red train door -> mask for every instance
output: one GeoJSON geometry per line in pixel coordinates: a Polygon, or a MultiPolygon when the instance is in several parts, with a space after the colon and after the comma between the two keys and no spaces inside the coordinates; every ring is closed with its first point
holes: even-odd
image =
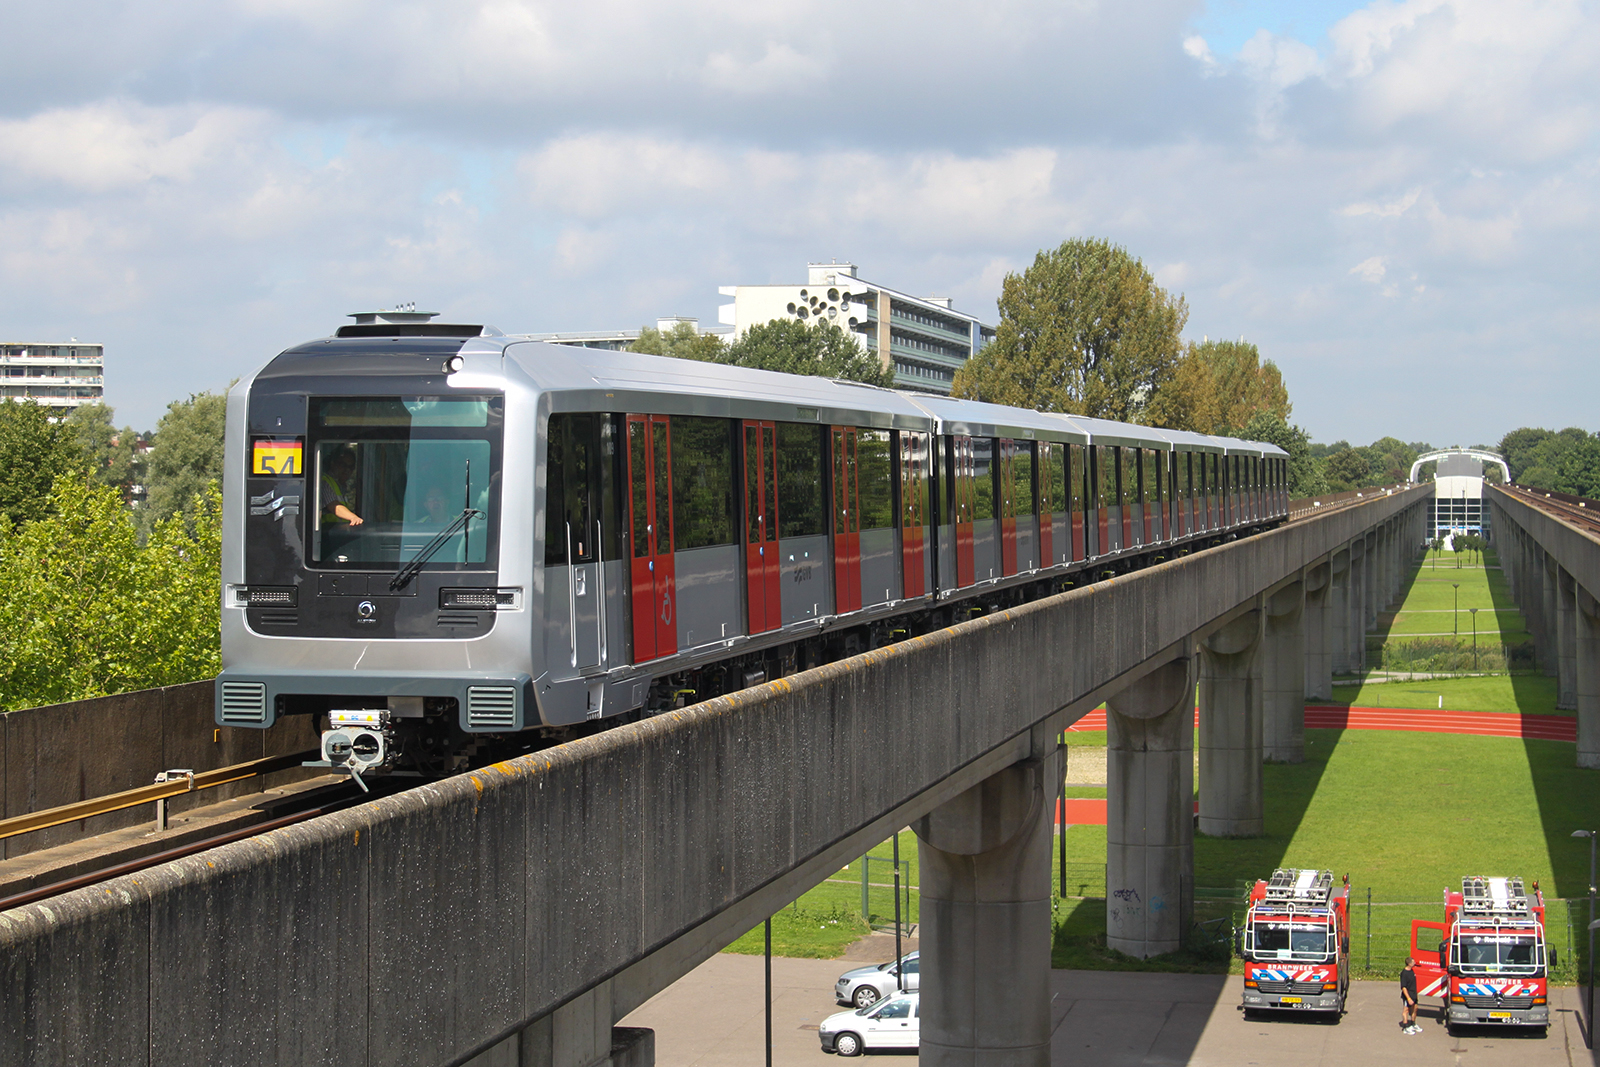
{"type": "Polygon", "coordinates": [[[954,462],[954,490],[953,494],[957,582],[958,587],[972,586],[975,581],[974,527],[975,487],[975,459],[972,439],[967,436],[951,437],[954,462]]]}
{"type": "Polygon", "coordinates": [[[633,662],[644,662],[677,652],[671,492],[670,423],[667,415],[627,415],[633,640],[633,662]]]}
{"type": "Polygon", "coordinates": [[[855,427],[833,426],[832,431],[833,490],[835,523],[834,558],[835,562],[835,610],[840,613],[859,609],[861,605],[859,529],[859,500],[855,427]]]}
{"type": "Polygon", "coordinates": [[[746,527],[746,566],[749,633],[760,633],[781,628],[781,592],[776,489],[775,424],[770,422],[744,421],[744,492],[746,527]]]}
{"type": "Polygon", "coordinates": [[[924,530],[926,519],[926,480],[927,436],[918,433],[900,432],[900,462],[903,590],[906,598],[920,597],[926,594],[924,572],[924,530]]]}
{"type": "Polygon", "coordinates": [[[999,439],[1000,487],[1000,502],[1001,568],[1002,575],[1009,576],[1017,573],[1017,509],[1015,475],[1017,443],[1008,439],[999,439]]]}
{"type": "Polygon", "coordinates": [[[1036,466],[1038,489],[1035,512],[1038,521],[1039,537],[1038,567],[1043,568],[1054,565],[1057,561],[1053,554],[1053,516],[1056,503],[1052,498],[1053,481],[1059,459],[1056,450],[1062,446],[1040,441],[1038,445],[1038,462],[1036,466]]]}

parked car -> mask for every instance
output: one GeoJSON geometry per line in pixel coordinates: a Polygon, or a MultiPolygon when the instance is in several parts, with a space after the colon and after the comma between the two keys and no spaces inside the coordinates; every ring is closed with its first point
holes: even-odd
{"type": "Polygon", "coordinates": [[[913,951],[896,961],[854,969],[843,974],[836,983],[836,997],[839,1003],[852,1005],[857,1008],[864,1008],[897,991],[916,991],[919,987],[919,952],[913,951]],[[897,976],[903,977],[903,983],[897,983],[897,976]]]}
{"type": "Polygon", "coordinates": [[[919,1049],[919,993],[895,994],[875,1004],[830,1016],[820,1024],[821,1050],[845,1056],[854,1056],[869,1050],[898,1049],[919,1049]]]}

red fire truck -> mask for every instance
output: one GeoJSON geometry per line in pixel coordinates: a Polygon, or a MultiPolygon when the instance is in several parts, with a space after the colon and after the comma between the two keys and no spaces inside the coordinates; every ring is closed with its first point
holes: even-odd
{"type": "Polygon", "coordinates": [[[1444,1001],[1447,1025],[1511,1025],[1549,1028],[1548,969],[1556,964],[1554,950],[1547,951],[1544,926],[1544,905],[1536,881],[1530,894],[1525,892],[1521,877],[1464,877],[1461,892],[1445,892],[1445,923],[1413,921],[1411,941],[1419,992],[1423,996],[1440,996],[1444,1001]]]}
{"type": "Polygon", "coordinates": [[[1247,1014],[1258,1009],[1276,1008],[1333,1012],[1336,1020],[1344,1011],[1349,981],[1349,950],[1348,877],[1337,887],[1330,871],[1277,869],[1267,881],[1257,881],[1249,897],[1249,905],[1243,927],[1238,931],[1236,946],[1244,964],[1243,1004],[1247,1014]]]}

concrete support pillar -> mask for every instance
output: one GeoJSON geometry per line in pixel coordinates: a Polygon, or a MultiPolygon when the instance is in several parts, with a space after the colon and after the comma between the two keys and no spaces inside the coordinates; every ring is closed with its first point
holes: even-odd
{"type": "Polygon", "coordinates": [[[1178,950],[1193,915],[1193,661],[1184,657],[1166,664],[1107,700],[1107,940],[1109,947],[1140,959],[1178,950]]]}
{"type": "Polygon", "coordinates": [[[654,1030],[613,1027],[612,988],[608,981],[568,1002],[550,1015],[537,1020],[467,1062],[467,1067],[653,1067],[655,1059],[654,1030]]]}
{"type": "Polygon", "coordinates": [[[1537,645],[1540,666],[1545,676],[1557,676],[1559,668],[1559,650],[1557,640],[1557,612],[1558,600],[1555,562],[1541,552],[1540,575],[1542,582],[1542,591],[1540,607],[1540,630],[1537,645]]]}
{"type": "Polygon", "coordinates": [[[1053,749],[1047,756],[1012,765],[938,808],[917,822],[921,876],[920,949],[923,972],[937,977],[922,987],[920,1057],[934,1067],[1050,1067],[1051,814],[1061,778],[1059,757],[1053,749]]]}
{"type": "Polygon", "coordinates": [[[1576,584],[1571,574],[1557,566],[1556,571],[1556,639],[1554,644],[1558,661],[1558,691],[1556,708],[1571,711],[1577,707],[1576,688],[1576,584]]]}
{"type": "Polygon", "coordinates": [[[1266,598],[1262,656],[1264,689],[1263,702],[1263,759],[1276,763],[1299,763],[1304,761],[1305,638],[1304,611],[1306,597],[1304,583],[1297,581],[1266,598]]]}
{"type": "Polygon", "coordinates": [[[1332,673],[1342,674],[1351,672],[1350,643],[1348,634],[1351,611],[1350,606],[1350,552],[1348,547],[1331,553],[1327,613],[1328,638],[1332,673]]]}
{"type": "Polygon", "coordinates": [[[1349,620],[1346,636],[1348,670],[1355,675],[1365,671],[1365,607],[1363,601],[1366,585],[1365,575],[1371,563],[1366,556],[1366,547],[1364,538],[1358,538],[1350,545],[1349,620]]]}
{"type": "Polygon", "coordinates": [[[1588,591],[1578,586],[1574,613],[1576,658],[1575,667],[1578,728],[1577,751],[1577,767],[1600,769],[1600,605],[1588,591]]]}
{"type": "Polygon", "coordinates": [[[1363,570],[1364,577],[1363,600],[1364,613],[1363,620],[1363,654],[1365,647],[1365,633],[1375,627],[1380,606],[1378,577],[1381,557],[1376,534],[1368,533],[1366,540],[1366,565],[1363,570]]]}
{"type": "Polygon", "coordinates": [[[1260,650],[1265,612],[1252,609],[1200,642],[1199,831],[1210,836],[1243,837],[1260,835],[1264,829],[1262,784],[1263,686],[1260,650]]]}
{"type": "Polygon", "coordinates": [[[1331,702],[1333,663],[1331,612],[1332,599],[1331,580],[1331,561],[1308,569],[1305,580],[1304,630],[1305,634],[1305,700],[1331,702]]]}

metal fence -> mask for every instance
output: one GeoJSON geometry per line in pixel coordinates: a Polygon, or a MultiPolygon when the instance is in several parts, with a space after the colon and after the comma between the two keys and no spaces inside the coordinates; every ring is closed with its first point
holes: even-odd
{"type": "MultiPolygon", "coordinates": [[[[1352,887],[1350,900],[1351,954],[1354,972],[1361,977],[1397,977],[1411,948],[1411,925],[1414,920],[1443,922],[1443,898],[1432,901],[1389,901],[1375,895],[1369,887],[1352,887]]],[[[1193,948],[1204,950],[1222,945],[1231,951],[1234,929],[1243,923],[1252,882],[1242,881],[1231,887],[1194,887],[1194,914],[1189,940],[1193,948]]],[[[1587,898],[1546,899],[1546,940],[1556,959],[1550,974],[1556,984],[1576,984],[1583,966],[1582,957],[1587,945],[1588,902],[1587,898]]],[[[1105,864],[1070,863],[1057,867],[1056,892],[1064,898],[1104,899],[1106,888],[1105,864]]]]}

